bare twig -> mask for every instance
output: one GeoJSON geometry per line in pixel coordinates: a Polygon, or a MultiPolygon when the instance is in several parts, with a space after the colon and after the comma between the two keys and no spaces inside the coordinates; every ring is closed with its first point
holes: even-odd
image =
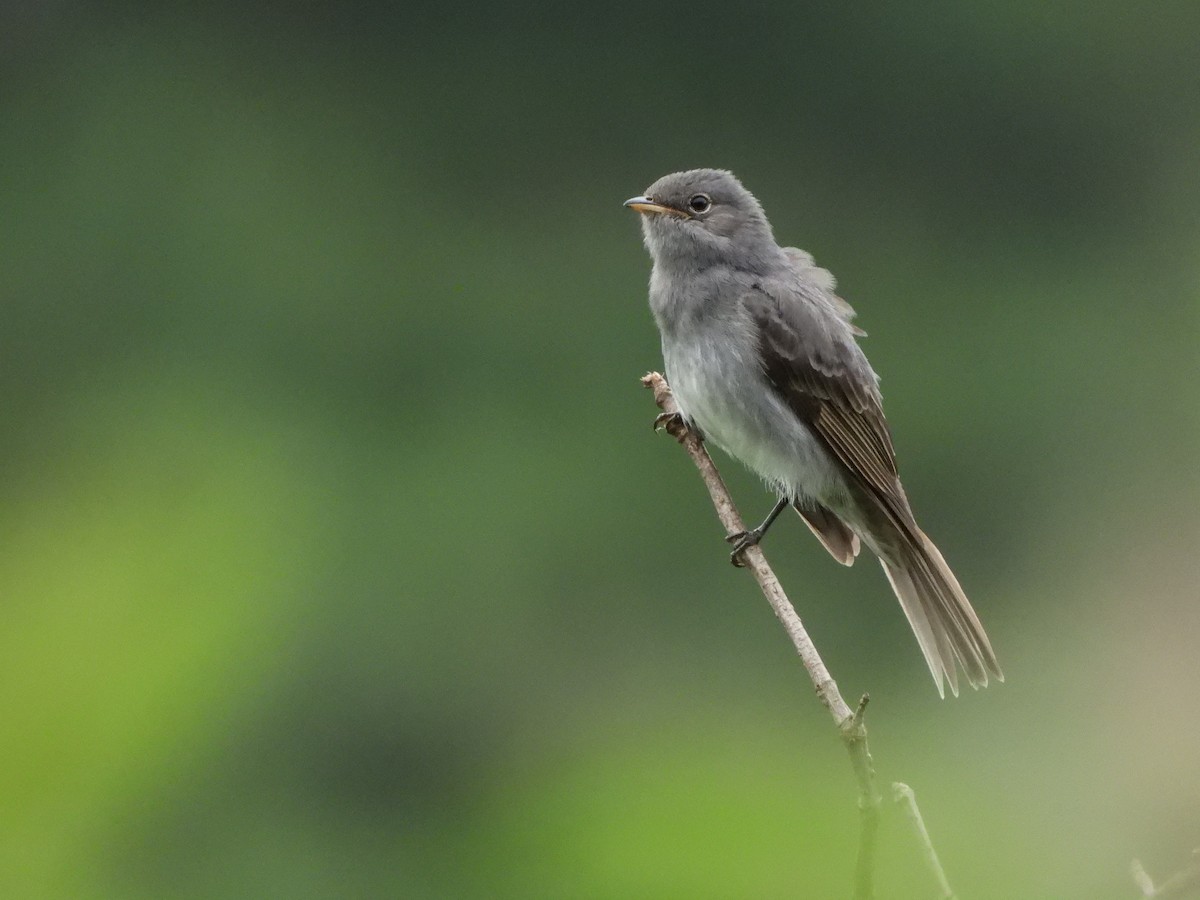
{"type": "MultiPolygon", "coordinates": [[[[875,774],[867,743],[867,732],[863,719],[868,699],[864,694],[854,712],[846,703],[800,619],[758,546],[752,545],[743,551],[742,557],[792,642],[810,678],[818,696],[833,718],[849,755],[859,789],[861,824],[854,897],[858,900],[874,897],[873,880],[874,856],[881,799],[875,783],[875,774]]],[[[719,473],[704,447],[702,440],[683,423],[667,382],[659,373],[649,373],[642,380],[643,385],[653,391],[656,404],[663,411],[654,424],[664,427],[682,444],[701,474],[722,525],[730,537],[746,530],[719,473]]]]}
{"type": "Polygon", "coordinates": [[[1139,860],[1133,860],[1131,867],[1131,874],[1140,891],[1143,898],[1160,898],[1183,897],[1194,891],[1200,894],[1200,848],[1193,851],[1190,864],[1156,887],[1153,881],[1144,868],[1139,860]]]}
{"type": "Polygon", "coordinates": [[[1152,879],[1144,868],[1140,860],[1134,859],[1131,864],[1131,874],[1138,888],[1141,892],[1141,896],[1147,898],[1154,897],[1156,890],[1152,879]]]}
{"type": "Polygon", "coordinates": [[[939,900],[955,900],[955,896],[942,867],[917,804],[913,790],[904,783],[897,782],[892,784],[893,801],[902,806],[913,827],[927,864],[938,886],[939,892],[939,900]]]}

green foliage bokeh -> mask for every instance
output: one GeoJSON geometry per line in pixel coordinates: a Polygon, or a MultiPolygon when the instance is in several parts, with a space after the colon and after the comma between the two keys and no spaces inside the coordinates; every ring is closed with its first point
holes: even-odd
{"type": "MultiPolygon", "coordinates": [[[[815,6],[700,2],[545,8],[535,4],[93,8],[71,2],[0,11],[0,287],[6,310],[0,357],[0,705],[6,726],[0,748],[0,894],[16,897],[834,897],[848,893],[858,820],[845,754],[764,601],[726,556],[699,480],[672,443],[649,432],[654,408],[636,378],[661,363],[644,296],[648,262],[624,200],[667,171],[703,165],[732,167],[763,202],[781,241],[806,248],[840,277],[882,381],[908,493],[987,623],[1009,683],[941,703],[878,566],[836,567],[794,519],[774,530],[765,547],[846,695],[871,691],[870,727],[880,777],[914,786],[952,883],[963,897],[1126,898],[1131,857],[1166,875],[1200,842],[1198,501],[1200,282],[1200,81],[1195,3],[815,6]]],[[[900,816],[888,816],[881,837],[881,896],[929,897],[933,890],[900,816]]],[[[748,519],[771,502],[754,479],[718,458],[748,519]]]]}

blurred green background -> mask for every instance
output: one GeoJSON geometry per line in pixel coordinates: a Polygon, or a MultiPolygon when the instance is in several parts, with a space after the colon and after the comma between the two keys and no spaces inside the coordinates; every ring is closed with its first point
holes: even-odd
{"type": "MultiPolygon", "coordinates": [[[[843,750],[779,627],[748,576],[731,568],[700,480],[674,443],[648,428],[656,409],[636,379],[661,361],[645,295],[649,263],[624,200],[672,169],[732,167],[764,203],[781,241],[806,248],[840,277],[883,383],[908,493],[987,623],[1009,683],[943,703],[878,566],[837,567],[792,516],[765,546],[847,697],[871,691],[870,728],[880,779],[914,786],[950,879],[963,898],[1128,898],[1130,858],[1165,877],[1200,843],[1200,477],[1200,371],[1200,6],[1193,2],[826,5],[620,2],[599,7],[504,4],[88,5],[59,0],[0,9],[0,407],[0,717],[0,894],[24,898],[398,897],[627,898],[837,897],[848,893],[857,831],[854,785],[843,750]]],[[[888,814],[880,842],[881,897],[934,896],[902,817],[888,814]]],[[[718,457],[747,518],[760,518],[772,501],[751,476],[718,457]]]]}

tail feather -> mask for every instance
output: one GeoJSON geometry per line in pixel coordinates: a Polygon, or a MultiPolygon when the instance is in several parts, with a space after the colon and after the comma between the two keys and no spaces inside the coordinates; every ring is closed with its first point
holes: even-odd
{"type": "Polygon", "coordinates": [[[896,561],[881,558],[884,569],[917,638],[940,694],[944,697],[944,681],[948,681],[953,695],[958,696],[958,668],[962,669],[968,683],[975,688],[987,686],[990,677],[1003,682],[1003,675],[984,629],[957,581],[934,544],[917,529],[912,542],[908,542],[896,561]]]}
{"type": "Polygon", "coordinates": [[[860,550],[860,541],[858,536],[836,515],[824,506],[814,503],[803,505],[798,501],[793,503],[794,507],[816,537],[836,561],[845,566],[852,566],[860,550]]]}
{"type": "Polygon", "coordinates": [[[881,558],[881,564],[908,620],[924,656],[940,696],[944,699],[945,695],[944,681],[949,681],[952,693],[958,696],[957,668],[953,663],[954,656],[943,629],[937,628],[929,621],[921,595],[908,571],[892,564],[881,558]]]}

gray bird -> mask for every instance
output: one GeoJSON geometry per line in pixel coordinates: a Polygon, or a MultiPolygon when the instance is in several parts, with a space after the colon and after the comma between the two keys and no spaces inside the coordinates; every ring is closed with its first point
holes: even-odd
{"type": "Polygon", "coordinates": [[[732,537],[734,563],[747,546],[757,543],[783,509],[792,505],[836,561],[851,566],[863,542],[879,559],[919,643],[940,694],[944,697],[944,679],[957,696],[959,667],[973,688],[1004,678],[983,627],[941,553],[917,525],[898,475],[891,435],[883,413],[877,377],[857,343],[852,308],[834,293],[835,280],[804,251],[779,247],[759,202],[728,170],[700,169],[665,176],[624,204],[640,214],[645,243],[653,260],[649,301],[661,335],[666,374],[685,422],[759,475],[781,499],[759,527],[732,537]]]}

